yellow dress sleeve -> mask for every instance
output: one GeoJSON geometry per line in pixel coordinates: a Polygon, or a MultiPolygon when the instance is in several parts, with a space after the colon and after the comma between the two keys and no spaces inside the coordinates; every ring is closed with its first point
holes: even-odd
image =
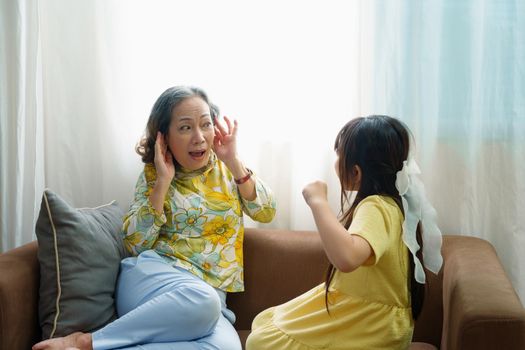
{"type": "Polygon", "coordinates": [[[390,241],[388,226],[389,219],[388,218],[388,213],[379,196],[371,196],[364,199],[357,207],[351,224],[348,230],[350,234],[358,235],[366,240],[370,245],[373,251],[373,256],[364,265],[375,265],[388,248],[391,242],[390,241]]]}

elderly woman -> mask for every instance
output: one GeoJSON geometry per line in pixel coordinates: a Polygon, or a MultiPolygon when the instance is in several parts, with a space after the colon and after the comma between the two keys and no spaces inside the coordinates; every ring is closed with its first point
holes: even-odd
{"type": "Polygon", "coordinates": [[[224,122],[220,123],[217,107],[210,102],[203,90],[194,87],[176,86],[168,89],[156,100],[147,124],[146,134],[136,149],[145,165],[136,185],[135,198],[124,220],[123,231],[124,244],[133,256],[123,260],[117,286],[117,310],[119,318],[94,333],[77,332],[65,337],[46,340],[33,346],[33,350],[52,349],[157,349],[241,349],[239,338],[233,326],[235,315],[225,306],[226,292],[243,292],[243,212],[258,222],[271,222],[275,213],[275,202],[271,191],[239,158],[236,147],[237,122],[224,117],[224,122]]]}

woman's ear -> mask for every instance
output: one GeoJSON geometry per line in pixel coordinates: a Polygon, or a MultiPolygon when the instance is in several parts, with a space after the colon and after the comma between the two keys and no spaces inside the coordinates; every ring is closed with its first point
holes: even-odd
{"type": "Polygon", "coordinates": [[[167,147],[167,148],[172,154],[173,156],[173,151],[171,149],[169,141],[169,131],[166,131],[168,132],[162,134],[163,139],[165,144],[167,147]]]}

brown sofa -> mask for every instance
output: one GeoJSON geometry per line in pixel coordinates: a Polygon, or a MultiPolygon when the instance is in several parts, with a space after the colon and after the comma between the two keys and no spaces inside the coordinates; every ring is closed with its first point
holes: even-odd
{"type": "MultiPolygon", "coordinates": [[[[432,344],[441,349],[453,350],[488,349],[525,349],[525,312],[501,265],[494,249],[488,242],[477,238],[457,236],[445,236],[443,247],[444,267],[438,276],[431,275],[423,313],[416,323],[414,341],[432,344]]],[[[257,313],[266,308],[286,301],[311,288],[322,280],[327,263],[318,234],[314,232],[262,229],[246,229],[245,248],[245,268],[246,292],[229,295],[228,303],[237,315],[236,326],[243,342],[249,333],[252,320],[257,313]]],[[[36,241],[0,255],[0,350],[28,350],[40,337],[37,313],[39,274],[36,241]]],[[[427,349],[427,344],[413,344],[412,349],[427,349]]]]}

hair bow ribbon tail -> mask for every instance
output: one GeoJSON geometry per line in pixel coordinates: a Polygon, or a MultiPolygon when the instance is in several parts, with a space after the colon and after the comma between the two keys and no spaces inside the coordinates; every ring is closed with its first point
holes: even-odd
{"type": "Polygon", "coordinates": [[[396,175],[396,186],[401,197],[405,218],[403,224],[403,241],[411,253],[415,264],[415,278],[418,283],[424,284],[426,280],[423,265],[417,256],[420,247],[417,241],[416,235],[418,222],[421,222],[422,228],[423,252],[423,259],[426,268],[436,274],[438,273],[442,265],[443,260],[441,255],[442,235],[436,223],[436,212],[426,197],[423,184],[417,177],[421,172],[415,160],[411,159],[403,162],[403,168],[396,175]]]}

